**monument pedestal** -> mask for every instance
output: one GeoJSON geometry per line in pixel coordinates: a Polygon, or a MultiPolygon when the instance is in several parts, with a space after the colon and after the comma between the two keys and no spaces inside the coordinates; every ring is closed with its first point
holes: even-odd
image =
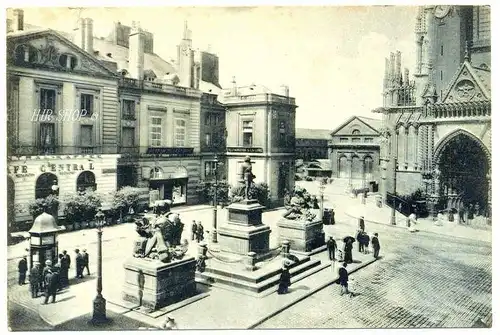
{"type": "Polygon", "coordinates": [[[220,225],[218,229],[218,240],[221,251],[246,256],[250,252],[255,252],[257,261],[267,258],[269,255],[269,237],[271,232],[270,228],[262,223],[262,211],[265,207],[260,205],[256,200],[246,200],[241,202],[232,204],[227,207],[228,211],[228,222],[220,225]]]}
{"type": "Polygon", "coordinates": [[[323,230],[323,223],[319,218],[312,221],[301,221],[289,220],[283,217],[277,224],[279,232],[279,240],[281,244],[285,240],[289,241],[291,250],[302,253],[309,254],[313,253],[314,251],[325,247],[325,234],[323,230]]]}
{"type": "Polygon", "coordinates": [[[138,258],[131,258],[126,261],[124,265],[125,271],[125,284],[122,293],[122,298],[126,301],[142,305],[153,310],[163,307],[195,295],[196,291],[195,273],[196,267],[196,260],[192,257],[168,263],[163,263],[157,260],[138,258]]]}

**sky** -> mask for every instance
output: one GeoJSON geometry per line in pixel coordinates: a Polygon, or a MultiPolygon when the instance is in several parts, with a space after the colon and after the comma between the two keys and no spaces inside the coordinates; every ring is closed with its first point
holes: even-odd
{"type": "Polygon", "coordinates": [[[381,118],[370,111],[382,105],[382,83],[386,58],[391,51],[401,50],[403,67],[408,67],[411,75],[415,67],[415,55],[414,30],[417,7],[403,6],[377,6],[351,7],[343,6],[289,7],[194,7],[76,8],[25,8],[25,23],[71,32],[79,17],[91,17],[94,21],[94,35],[107,37],[115,21],[131,26],[132,21],[140,22],[141,27],[153,33],[155,53],[167,60],[176,58],[176,46],[181,39],[185,20],[192,31],[193,47],[202,50],[209,50],[219,55],[219,76],[222,87],[230,87],[233,75],[238,85],[261,84],[276,92],[282,84],[289,85],[291,96],[295,97],[297,105],[296,124],[299,128],[333,129],[353,115],[381,118]]]}

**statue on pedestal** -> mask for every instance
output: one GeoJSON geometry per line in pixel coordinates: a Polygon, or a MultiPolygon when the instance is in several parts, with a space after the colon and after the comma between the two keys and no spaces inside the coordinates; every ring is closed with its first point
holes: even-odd
{"type": "Polygon", "coordinates": [[[250,200],[251,198],[250,190],[253,184],[253,180],[255,179],[255,175],[252,173],[252,169],[251,158],[248,156],[246,156],[242,165],[240,169],[240,184],[241,182],[245,186],[244,191],[244,195],[245,199],[250,200]]]}
{"type": "Polygon", "coordinates": [[[290,220],[305,221],[312,221],[316,216],[316,214],[309,212],[311,207],[309,203],[311,198],[305,189],[299,188],[297,187],[294,191],[293,197],[291,198],[289,206],[286,207],[287,211],[283,216],[285,218],[290,220]]]}

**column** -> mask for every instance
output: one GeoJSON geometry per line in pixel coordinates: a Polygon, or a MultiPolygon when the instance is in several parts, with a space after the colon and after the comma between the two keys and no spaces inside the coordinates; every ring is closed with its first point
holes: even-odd
{"type": "Polygon", "coordinates": [[[419,140],[419,129],[418,125],[415,125],[414,128],[414,167],[415,171],[418,171],[419,167],[419,149],[420,145],[419,140]]]}
{"type": "Polygon", "coordinates": [[[352,190],[352,157],[350,156],[348,157],[347,158],[347,164],[349,176],[349,189],[352,190]]]}

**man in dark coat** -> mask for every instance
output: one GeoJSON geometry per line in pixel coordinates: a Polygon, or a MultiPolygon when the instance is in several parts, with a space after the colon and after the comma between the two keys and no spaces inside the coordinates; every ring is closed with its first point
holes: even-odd
{"type": "Polygon", "coordinates": [[[82,275],[83,269],[83,257],[80,253],[80,251],[79,249],[75,249],[76,257],[76,278],[83,278],[83,273],[82,275]]]}
{"type": "Polygon", "coordinates": [[[61,280],[64,288],[65,287],[69,285],[69,273],[70,263],[71,261],[69,255],[68,255],[66,250],[64,250],[62,255],[61,264],[61,280]]]}
{"type": "Polygon", "coordinates": [[[358,252],[362,253],[363,251],[364,253],[364,245],[363,236],[363,232],[360,228],[358,231],[356,235],[356,239],[358,243],[358,252]]]}
{"type": "Polygon", "coordinates": [[[288,293],[288,288],[291,284],[291,276],[287,265],[285,264],[284,263],[282,270],[279,281],[278,294],[284,294],[288,293]]]}
{"type": "Polygon", "coordinates": [[[336,241],[332,238],[334,237],[330,237],[329,240],[327,240],[326,244],[327,246],[329,258],[331,260],[336,260],[335,254],[337,247],[336,241]]]}
{"type": "Polygon", "coordinates": [[[34,267],[30,270],[29,279],[32,298],[37,298],[40,290],[41,289],[40,284],[40,278],[42,274],[42,270],[39,262],[35,262],[34,267]]]}
{"type": "Polygon", "coordinates": [[[192,221],[191,234],[191,240],[194,241],[197,236],[198,227],[195,220],[192,221]]]}
{"type": "Polygon", "coordinates": [[[365,227],[364,216],[361,216],[359,220],[359,229],[364,232],[365,231],[365,227]]]}
{"type": "Polygon", "coordinates": [[[52,271],[52,263],[50,260],[46,260],[45,263],[45,265],[42,271],[41,279],[42,287],[45,291],[46,285],[46,281],[45,279],[48,273],[52,271]]]}
{"type": "Polygon", "coordinates": [[[344,261],[348,264],[352,263],[353,262],[352,255],[352,243],[353,243],[351,239],[349,239],[346,243],[345,241],[344,250],[344,261]]]}
{"type": "Polygon", "coordinates": [[[55,303],[56,296],[58,288],[59,283],[59,279],[57,273],[52,271],[53,270],[48,270],[48,271],[45,278],[45,299],[43,303],[43,304],[47,304],[50,296],[51,298],[52,296],[52,303],[55,303]]]}
{"type": "Polygon", "coordinates": [[[27,258],[26,256],[22,256],[24,257],[19,261],[18,266],[18,270],[19,274],[18,283],[20,285],[24,285],[26,280],[26,274],[28,270],[27,258]]]}
{"type": "Polygon", "coordinates": [[[378,237],[378,233],[375,233],[371,241],[374,254],[374,258],[377,259],[379,255],[380,247],[380,245],[378,237]]]}
{"type": "Polygon", "coordinates": [[[202,221],[198,221],[197,228],[197,242],[199,242],[204,240],[204,228],[201,222],[202,221]]]}
{"type": "Polygon", "coordinates": [[[341,287],[340,293],[341,297],[343,294],[351,294],[352,297],[352,293],[349,292],[348,287],[348,273],[346,268],[348,263],[344,262],[342,267],[340,269],[339,267],[338,273],[339,277],[338,282],[341,287]]]}
{"type": "Polygon", "coordinates": [[[83,272],[85,268],[87,271],[87,275],[90,275],[89,264],[89,255],[86,250],[87,249],[83,249],[83,256],[82,254],[83,260],[83,264],[81,272],[83,278],[83,272]]]}
{"type": "Polygon", "coordinates": [[[465,219],[464,214],[465,216],[465,211],[463,205],[460,205],[459,210],[459,223],[465,223],[465,219]]]}

